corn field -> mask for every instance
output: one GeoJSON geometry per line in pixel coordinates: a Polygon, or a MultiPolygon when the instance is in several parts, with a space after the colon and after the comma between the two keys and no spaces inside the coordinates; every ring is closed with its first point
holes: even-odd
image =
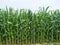
{"type": "Polygon", "coordinates": [[[26,9],[21,9],[18,11],[19,10],[15,10],[12,8],[8,8],[10,9],[6,8],[6,10],[2,9],[0,9],[0,43],[1,45],[4,44],[8,44],[6,45],[11,44],[22,44],[20,45],[27,44],[34,44],[39,43],[43,43],[47,42],[45,43],[54,42],[60,42],[60,11],[58,10],[49,10],[48,12],[48,9],[50,7],[45,8],[42,8],[37,11],[38,12],[33,12],[29,9],[25,10],[26,9]]]}

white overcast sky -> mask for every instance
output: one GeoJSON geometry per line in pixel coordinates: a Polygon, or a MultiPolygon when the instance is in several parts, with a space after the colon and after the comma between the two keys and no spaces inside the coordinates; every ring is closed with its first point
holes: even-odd
{"type": "Polygon", "coordinates": [[[11,8],[18,9],[16,8],[21,9],[19,8],[29,9],[33,10],[33,11],[38,9],[40,7],[45,7],[50,6],[50,9],[55,9],[53,10],[58,9],[60,9],[60,0],[0,0],[0,8],[4,9],[5,8],[7,7],[5,6],[9,7],[13,7],[11,8]]]}

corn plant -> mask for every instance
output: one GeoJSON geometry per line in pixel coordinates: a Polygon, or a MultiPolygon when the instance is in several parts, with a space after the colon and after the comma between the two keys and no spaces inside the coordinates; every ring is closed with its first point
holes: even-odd
{"type": "Polygon", "coordinates": [[[13,45],[14,44],[22,44],[20,45],[26,44],[30,44],[28,43],[32,44],[33,42],[33,44],[37,43],[48,42],[60,42],[60,11],[59,10],[55,10],[54,12],[54,10],[50,11],[50,9],[48,12],[48,8],[50,7],[44,8],[43,6],[43,8],[38,10],[36,14],[36,12],[33,13],[31,10],[27,9],[29,10],[21,9],[18,11],[19,10],[15,10],[12,8],[6,8],[6,10],[0,9],[0,43],[3,44],[8,44],[6,45],[11,44],[13,45]]]}

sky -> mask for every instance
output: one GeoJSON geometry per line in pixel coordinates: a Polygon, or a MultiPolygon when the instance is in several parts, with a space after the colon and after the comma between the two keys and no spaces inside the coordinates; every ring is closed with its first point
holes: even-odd
{"type": "Polygon", "coordinates": [[[60,5],[58,4],[60,4],[60,0],[0,0],[0,7],[1,9],[5,9],[7,5],[8,8],[11,7],[15,9],[19,9],[23,8],[26,9],[30,9],[34,11],[39,9],[39,7],[45,7],[50,6],[49,10],[50,8],[51,10],[60,9],[60,5]]]}

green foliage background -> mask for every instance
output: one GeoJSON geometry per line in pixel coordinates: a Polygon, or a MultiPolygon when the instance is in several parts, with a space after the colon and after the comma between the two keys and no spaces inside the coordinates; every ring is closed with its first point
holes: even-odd
{"type": "Polygon", "coordinates": [[[48,12],[48,9],[50,7],[44,8],[39,9],[39,11],[33,13],[32,11],[28,9],[29,10],[21,9],[19,11],[17,10],[12,9],[14,8],[12,8],[7,9],[6,7],[6,10],[0,9],[0,43],[35,43],[48,42],[60,42],[60,11],[58,10],[53,11],[49,10],[48,12]]]}

